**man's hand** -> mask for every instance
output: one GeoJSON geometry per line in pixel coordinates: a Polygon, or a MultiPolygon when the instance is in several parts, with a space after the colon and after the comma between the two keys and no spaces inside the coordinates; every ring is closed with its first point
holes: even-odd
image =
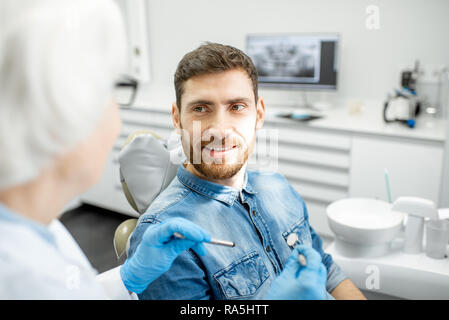
{"type": "Polygon", "coordinates": [[[126,260],[120,271],[121,277],[127,289],[132,292],[139,293],[143,292],[149,284],[169,269],[176,258],[180,253],[190,248],[194,250],[200,255],[206,255],[206,250],[201,242],[210,242],[211,238],[210,234],[205,230],[193,223],[183,218],[172,218],[161,223],[149,226],[143,235],[142,239],[134,255],[130,258],[126,260]],[[181,239],[173,237],[174,232],[182,234],[185,238],[181,239]]]}
{"type": "Polygon", "coordinates": [[[327,271],[321,260],[319,253],[309,246],[298,245],[292,252],[283,271],[273,282],[266,298],[270,300],[322,300],[327,299],[326,285],[327,275],[327,271]],[[306,259],[306,266],[302,266],[299,262],[298,257],[301,253],[306,259]]]}

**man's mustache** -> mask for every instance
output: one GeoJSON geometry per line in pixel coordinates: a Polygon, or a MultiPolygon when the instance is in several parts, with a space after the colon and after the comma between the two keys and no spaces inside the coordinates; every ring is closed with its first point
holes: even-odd
{"type": "Polygon", "coordinates": [[[228,147],[233,146],[238,146],[245,145],[244,141],[241,140],[243,139],[229,138],[222,139],[219,141],[215,141],[217,140],[213,138],[206,141],[201,141],[201,148],[207,147],[212,148],[216,147],[218,148],[222,148],[228,146],[228,147]]]}

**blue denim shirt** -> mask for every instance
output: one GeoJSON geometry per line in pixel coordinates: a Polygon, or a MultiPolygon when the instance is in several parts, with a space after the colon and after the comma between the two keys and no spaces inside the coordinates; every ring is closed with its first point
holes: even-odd
{"type": "Polygon", "coordinates": [[[130,241],[129,257],[133,255],[147,227],[153,223],[158,223],[171,217],[182,217],[192,221],[210,232],[213,237],[236,242],[234,248],[206,244],[208,252],[206,256],[198,256],[191,250],[186,251],[178,256],[170,269],[152,283],[148,287],[138,298],[143,299],[264,299],[270,287],[270,283],[283,269],[292,249],[287,243],[287,237],[292,233],[297,233],[300,243],[313,246],[321,255],[328,272],[326,289],[329,293],[346,277],[329,254],[324,253],[321,239],[309,224],[308,212],[302,199],[281,174],[253,171],[246,171],[244,185],[241,190],[207,181],[192,174],[181,165],[174,180],[155,200],[141,217],[130,241]]]}

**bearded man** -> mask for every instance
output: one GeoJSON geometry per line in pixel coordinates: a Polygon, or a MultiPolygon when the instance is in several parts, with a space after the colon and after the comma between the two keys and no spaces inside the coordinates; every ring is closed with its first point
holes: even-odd
{"type": "Polygon", "coordinates": [[[255,144],[257,131],[262,128],[265,114],[264,100],[258,96],[257,72],[250,58],[239,49],[215,43],[206,43],[183,57],[179,63],[175,75],[176,102],[172,106],[172,116],[174,125],[181,135],[183,148],[188,160],[178,168],[177,175],[170,185],[158,196],[141,218],[131,238],[129,252],[131,257],[140,242],[144,231],[149,227],[173,217],[181,217],[197,224],[210,232],[214,237],[235,242],[236,247],[208,246],[208,255],[200,256],[191,250],[185,252],[176,259],[170,269],[157,279],[140,295],[139,299],[263,299],[270,298],[269,292],[273,281],[281,274],[295,245],[308,246],[317,251],[327,273],[324,297],[330,298],[364,299],[363,295],[344,274],[330,256],[323,251],[321,239],[309,224],[309,216],[303,200],[281,174],[247,170],[247,163],[255,144]]]}

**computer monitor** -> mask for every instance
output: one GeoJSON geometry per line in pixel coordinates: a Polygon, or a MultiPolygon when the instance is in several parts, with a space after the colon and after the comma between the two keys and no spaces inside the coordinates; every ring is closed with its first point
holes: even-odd
{"type": "Polygon", "coordinates": [[[255,34],[247,36],[246,47],[246,53],[250,56],[254,63],[258,72],[259,85],[280,88],[314,89],[333,90],[337,88],[338,59],[338,48],[339,36],[336,34],[290,34],[270,35],[255,34]]]}

